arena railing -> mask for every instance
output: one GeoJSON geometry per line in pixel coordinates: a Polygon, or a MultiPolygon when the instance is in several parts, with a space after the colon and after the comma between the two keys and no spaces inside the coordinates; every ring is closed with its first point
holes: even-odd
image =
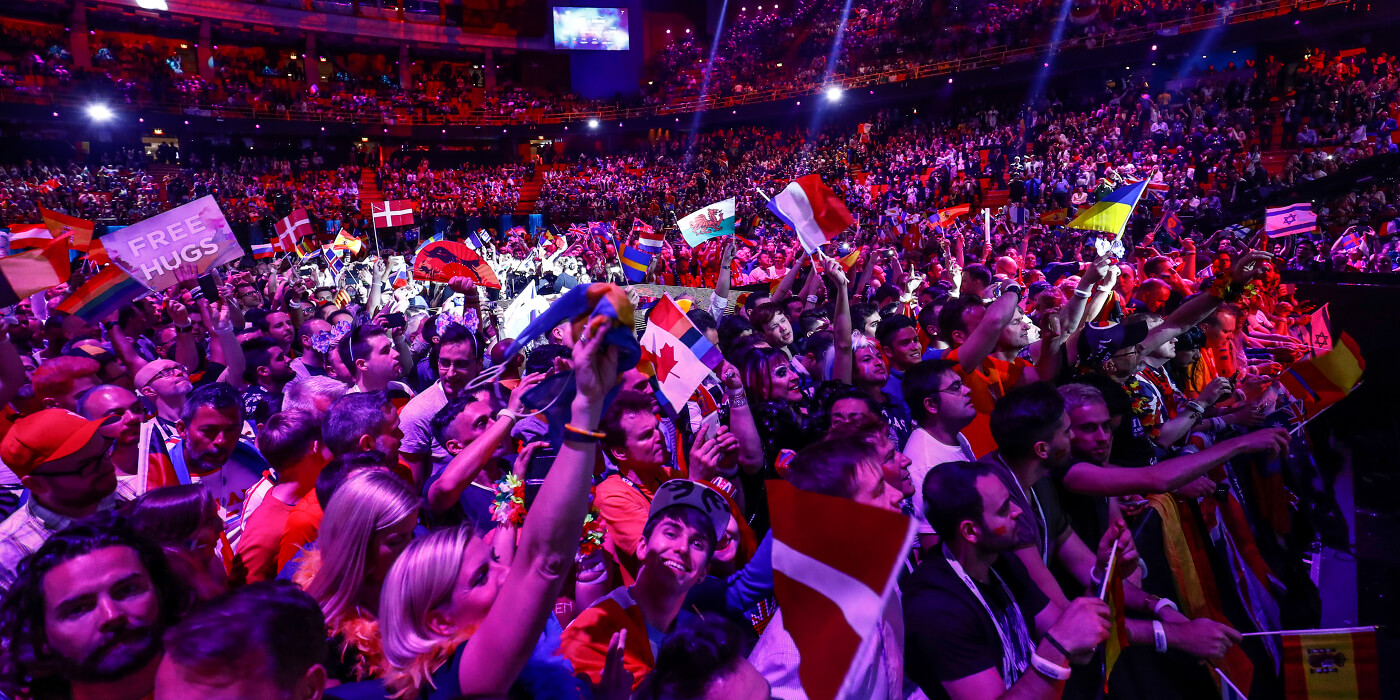
{"type": "MultiPolygon", "coordinates": [[[[1254,7],[1232,13],[1223,19],[1220,12],[1111,32],[1096,37],[1079,37],[1065,41],[1015,49],[991,49],[970,57],[935,61],[864,74],[834,76],[828,82],[750,91],[741,94],[688,99],[667,104],[551,112],[524,119],[480,113],[444,115],[418,115],[391,108],[395,115],[387,118],[378,110],[363,112],[347,110],[284,110],[238,106],[193,107],[187,104],[135,99],[128,104],[142,109],[193,116],[333,123],[378,126],[459,126],[498,127],[578,123],[593,119],[608,122],[647,117],[677,115],[813,96],[834,85],[846,90],[868,88],[891,83],[922,80],[1030,60],[1072,48],[1099,49],[1147,40],[1169,30],[1171,36],[1219,27],[1256,21],[1343,3],[1348,0],[1267,0],[1254,7]]],[[[85,101],[66,95],[37,95],[14,92],[0,93],[0,101],[50,105],[58,107],[82,107],[85,101]]]]}

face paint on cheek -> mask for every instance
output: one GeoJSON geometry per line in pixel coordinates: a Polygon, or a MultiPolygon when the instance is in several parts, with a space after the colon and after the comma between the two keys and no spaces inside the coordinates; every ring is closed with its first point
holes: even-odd
{"type": "Polygon", "coordinates": [[[998,526],[993,528],[993,533],[999,536],[1005,536],[1008,532],[1008,528],[1005,526],[998,526]]]}

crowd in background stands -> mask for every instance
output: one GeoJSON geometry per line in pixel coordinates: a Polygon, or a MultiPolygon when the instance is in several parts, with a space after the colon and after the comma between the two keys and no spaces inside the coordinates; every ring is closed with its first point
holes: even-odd
{"type": "MultiPolygon", "coordinates": [[[[647,66],[648,83],[636,100],[588,100],[560,91],[513,81],[498,72],[494,90],[487,91],[483,65],[425,58],[413,61],[410,85],[400,85],[397,61],[385,55],[331,55],[329,75],[313,90],[307,88],[304,61],[291,53],[226,45],[213,47],[214,79],[204,79],[192,60],[197,53],[188,41],[105,32],[92,33],[93,68],[85,71],[74,67],[65,29],[32,23],[6,23],[0,30],[11,57],[0,69],[0,88],[25,96],[67,92],[88,97],[105,94],[125,103],[174,103],[186,108],[217,112],[222,108],[250,108],[266,113],[311,112],[346,119],[374,117],[389,122],[406,117],[481,115],[528,122],[543,112],[566,112],[640,103],[658,106],[697,98],[708,74],[711,96],[729,96],[772,89],[823,85],[832,77],[909,69],[928,62],[970,57],[986,52],[1050,43],[1063,2],[1040,0],[1009,0],[998,3],[937,3],[932,0],[903,0],[852,6],[832,66],[828,66],[842,15],[843,0],[800,0],[775,12],[746,6],[733,15],[711,62],[709,41],[696,34],[675,32],[647,66]]],[[[1155,26],[1161,22],[1251,9],[1259,0],[1231,3],[1171,0],[1112,1],[1076,7],[1072,21],[1062,22],[1060,42],[1088,42],[1127,27],[1155,26]]]]}

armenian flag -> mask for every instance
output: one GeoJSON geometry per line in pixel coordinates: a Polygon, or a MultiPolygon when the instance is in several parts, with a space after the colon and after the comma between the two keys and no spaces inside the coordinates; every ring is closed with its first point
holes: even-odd
{"type": "Polygon", "coordinates": [[[54,237],[60,236],[67,232],[72,232],[70,247],[74,250],[82,252],[88,252],[96,226],[94,222],[82,219],[40,207],[41,215],[45,225],[54,237]]]}
{"type": "Polygon", "coordinates": [[[1147,187],[1145,180],[1115,189],[1098,202],[1077,216],[1068,224],[1072,228],[1100,231],[1112,234],[1117,237],[1121,236],[1128,220],[1147,187]]]}
{"type": "Polygon", "coordinates": [[[636,246],[624,246],[622,256],[623,271],[628,282],[633,284],[640,283],[644,281],[653,259],[653,254],[636,246]]]}
{"type": "Polygon", "coordinates": [[[116,265],[108,265],[87,281],[56,307],[56,311],[76,316],[90,323],[95,323],[105,318],[122,307],[130,304],[147,295],[151,291],[116,265]]]}

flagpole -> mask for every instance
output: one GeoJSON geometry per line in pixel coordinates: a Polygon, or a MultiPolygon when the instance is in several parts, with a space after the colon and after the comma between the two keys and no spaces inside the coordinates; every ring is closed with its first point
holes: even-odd
{"type": "Polygon", "coordinates": [[[1381,625],[1372,625],[1359,627],[1341,628],[1312,629],[1294,630],[1283,630],[1242,633],[1241,637],[1268,636],[1295,636],[1307,634],[1336,634],[1375,631],[1380,629],[1381,625]]]}
{"type": "Polygon", "coordinates": [[[1115,540],[1112,546],[1109,559],[1106,565],[1103,581],[1101,582],[1098,594],[1099,600],[1105,600],[1109,583],[1112,578],[1119,547],[1119,543],[1115,540]]]}

